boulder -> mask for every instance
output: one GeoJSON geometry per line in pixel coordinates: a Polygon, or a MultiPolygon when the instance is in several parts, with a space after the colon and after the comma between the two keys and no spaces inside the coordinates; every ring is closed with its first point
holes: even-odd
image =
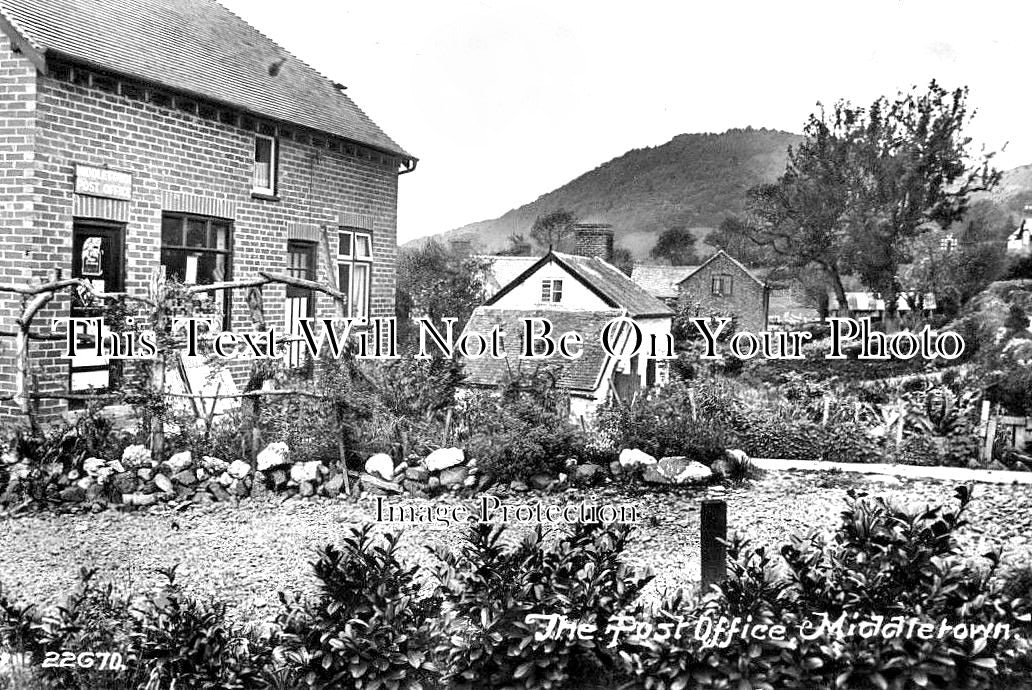
{"type": "Polygon", "coordinates": [[[142,467],[137,470],[137,475],[141,480],[146,481],[150,481],[153,477],[153,470],[148,467],[142,467]]]}
{"type": "Polygon", "coordinates": [[[584,463],[586,464],[576,465],[571,468],[571,480],[575,483],[590,483],[598,479],[603,471],[602,467],[596,464],[590,463],[584,463]]]}
{"type": "Polygon", "coordinates": [[[206,472],[212,475],[218,475],[228,470],[229,463],[217,457],[207,455],[202,457],[200,465],[206,472]]]}
{"type": "Polygon", "coordinates": [[[476,477],[471,475],[466,478],[463,483],[463,486],[468,487],[474,487],[477,481],[476,477]]]}
{"type": "Polygon", "coordinates": [[[658,462],[654,457],[638,449],[624,449],[620,452],[619,459],[619,463],[622,468],[632,468],[644,466],[654,465],[658,462]]]}
{"type": "Polygon", "coordinates": [[[224,486],[217,481],[210,481],[207,485],[208,491],[215,500],[220,501],[226,501],[230,500],[231,496],[224,486]]]}
{"type": "Polygon", "coordinates": [[[290,451],[288,445],[284,442],[276,442],[268,445],[257,455],[257,466],[258,470],[263,471],[290,464],[290,451]]]}
{"type": "Polygon", "coordinates": [[[286,487],[288,480],[288,474],[286,470],[282,468],[277,468],[268,473],[269,480],[274,490],[280,490],[286,487]]]}
{"type": "Polygon", "coordinates": [[[642,477],[645,482],[657,484],[670,484],[671,482],[670,478],[665,475],[654,465],[648,465],[644,471],[642,477]]]}
{"type": "Polygon", "coordinates": [[[378,453],[368,458],[365,464],[365,471],[370,474],[379,476],[386,481],[392,481],[394,477],[395,471],[393,460],[390,455],[383,453],[378,453]]]}
{"type": "Polygon", "coordinates": [[[315,482],[319,479],[321,464],[319,461],[307,461],[292,464],[290,471],[290,478],[299,484],[303,482],[315,482]]]}
{"type": "Polygon", "coordinates": [[[224,487],[229,487],[236,479],[230,475],[228,471],[220,474],[216,481],[224,487]]]}
{"type": "Polygon", "coordinates": [[[227,473],[234,479],[241,479],[247,476],[251,473],[251,465],[241,460],[236,460],[228,466],[227,473]]]}
{"type": "Polygon", "coordinates": [[[172,479],[182,485],[187,486],[192,486],[197,483],[198,478],[192,469],[186,469],[174,475],[172,479]]]}
{"type": "Polygon", "coordinates": [[[520,480],[513,480],[510,484],[510,490],[520,492],[525,492],[529,490],[529,488],[526,483],[520,480]]]}
{"type": "Polygon", "coordinates": [[[59,497],[62,502],[73,503],[78,503],[84,501],[86,498],[86,491],[84,488],[77,486],[71,486],[60,491],[59,497]]]}
{"type": "Polygon", "coordinates": [[[464,460],[464,452],[461,448],[452,447],[438,449],[429,454],[424,461],[425,467],[431,471],[438,471],[462,464],[464,460]]]}
{"type": "Polygon", "coordinates": [[[112,480],[114,488],[120,493],[125,494],[134,493],[137,485],[137,476],[131,472],[122,472],[114,476],[112,480]]]}
{"type": "Polygon", "coordinates": [[[469,474],[468,468],[462,465],[443,469],[439,474],[439,479],[442,486],[449,487],[460,486],[468,478],[469,474]]]}
{"type": "Polygon", "coordinates": [[[610,473],[614,476],[620,476],[623,472],[623,468],[619,461],[615,460],[609,464],[610,473]]]}
{"type": "Polygon", "coordinates": [[[341,473],[337,473],[328,479],[322,486],[322,492],[327,496],[331,498],[338,496],[343,488],[344,480],[344,475],[341,473]]]}
{"type": "Polygon", "coordinates": [[[441,487],[441,483],[440,479],[436,476],[431,476],[428,480],[427,485],[428,489],[433,490],[439,489],[441,487]]]}
{"type": "Polygon", "coordinates": [[[152,456],[151,452],[146,446],[139,444],[134,444],[126,447],[123,452],[121,460],[125,467],[130,468],[150,467],[152,464],[152,456]]]}
{"type": "Polygon", "coordinates": [[[408,467],[404,473],[407,480],[424,483],[429,479],[429,472],[426,468],[419,466],[414,467],[408,467]]]}
{"type": "Polygon", "coordinates": [[[89,457],[83,461],[82,468],[86,475],[96,478],[105,476],[111,472],[107,465],[107,461],[101,458],[93,457],[89,457]]]}
{"type": "Polygon", "coordinates": [[[89,489],[92,486],[99,483],[97,480],[90,476],[86,476],[76,481],[75,485],[85,490],[89,489]]]}
{"type": "Polygon", "coordinates": [[[157,494],[130,493],[132,494],[122,494],[122,503],[126,505],[135,506],[146,506],[155,504],[157,501],[157,494]]]}
{"type": "Polygon", "coordinates": [[[713,471],[708,467],[696,461],[689,460],[683,456],[663,457],[656,466],[659,472],[673,483],[680,484],[705,482],[713,477],[713,471]]]}
{"type": "Polygon", "coordinates": [[[153,481],[157,488],[164,493],[169,493],[173,492],[173,485],[170,479],[163,474],[160,473],[155,475],[153,481]]]}
{"type": "Polygon", "coordinates": [[[385,481],[374,475],[363,473],[359,479],[362,489],[373,494],[400,494],[402,490],[401,486],[397,483],[385,481]]]}
{"type": "Polygon", "coordinates": [[[315,493],[315,486],[313,482],[307,481],[302,481],[299,485],[299,495],[303,497],[312,497],[315,493]]]}
{"type": "Polygon", "coordinates": [[[246,482],[242,479],[234,479],[228,488],[229,493],[235,496],[244,497],[248,495],[248,488],[246,482]]]}
{"type": "Polygon", "coordinates": [[[183,452],[176,453],[169,457],[166,463],[173,474],[181,472],[188,468],[192,465],[192,455],[190,451],[181,451],[183,452]]]}
{"type": "Polygon", "coordinates": [[[545,490],[549,488],[555,480],[552,476],[542,473],[538,473],[531,476],[529,480],[529,483],[531,487],[537,490],[545,490]]]}

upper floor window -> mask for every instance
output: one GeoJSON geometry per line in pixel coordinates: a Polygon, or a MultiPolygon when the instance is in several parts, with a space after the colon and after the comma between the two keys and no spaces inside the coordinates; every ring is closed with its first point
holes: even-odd
{"type": "Polygon", "coordinates": [[[338,289],[348,296],[347,315],[356,318],[368,318],[369,311],[373,250],[371,233],[342,228],[338,234],[338,289]]]}
{"type": "Polygon", "coordinates": [[[252,193],[274,195],[276,191],[277,145],[276,139],[267,135],[255,134],[254,165],[252,183],[252,193]]]}
{"type": "Polygon", "coordinates": [[[561,302],[563,290],[563,284],[561,279],[547,279],[542,281],[542,290],[541,301],[545,303],[557,303],[561,302]]]}
{"type": "Polygon", "coordinates": [[[717,274],[712,277],[712,294],[718,296],[731,296],[733,293],[733,277],[729,274],[717,274]]]}

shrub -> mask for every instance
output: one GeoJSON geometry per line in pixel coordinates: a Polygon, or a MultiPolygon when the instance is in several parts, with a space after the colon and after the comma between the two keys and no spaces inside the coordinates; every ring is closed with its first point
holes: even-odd
{"type": "Polygon", "coordinates": [[[600,669],[613,668],[615,662],[608,650],[593,637],[536,640],[540,623],[526,620],[528,614],[559,614],[570,620],[594,625],[604,631],[610,619],[629,605],[652,576],[638,572],[623,563],[622,553],[629,533],[627,527],[579,523],[547,545],[543,531],[539,527],[515,547],[507,548],[502,541],[505,528],[483,524],[473,526],[456,553],[439,547],[435,552],[441,563],[436,572],[449,613],[444,623],[450,640],[439,648],[445,668],[443,680],[459,688],[504,687],[530,690],[566,687],[572,679],[596,677],[600,669]]]}
{"type": "MultiPolygon", "coordinates": [[[[691,619],[741,616],[756,624],[784,624],[789,631],[820,623],[824,612],[833,622],[843,615],[847,624],[883,616],[887,624],[894,615],[927,623],[982,625],[1004,623],[1021,630],[1028,618],[1024,607],[1015,605],[994,582],[995,558],[985,570],[973,567],[962,558],[953,535],[963,526],[970,495],[966,486],[958,490],[959,509],[902,510],[885,500],[852,497],[831,541],[817,535],[794,539],[780,549],[781,569],[776,568],[773,557],[765,548],[749,549],[746,542],[736,537],[729,545],[729,576],[701,606],[691,607],[676,599],[663,608],[667,615],[684,615],[691,619]]],[[[727,648],[703,647],[695,637],[671,644],[648,642],[626,649],[623,657],[630,671],[646,676],[645,688],[722,687],[775,687],[780,688],[869,687],[990,688],[1018,657],[1016,642],[990,636],[934,636],[848,635],[841,638],[826,629],[818,634],[804,636],[789,634],[783,642],[748,638],[746,643],[736,638],[727,648]]]]}
{"type": "Polygon", "coordinates": [[[439,600],[419,596],[419,588],[413,577],[418,568],[402,566],[396,558],[399,534],[387,534],[383,545],[374,541],[369,523],[348,533],[340,549],[327,545],[313,566],[321,587],[321,594],[311,601],[283,600],[288,609],[277,620],[283,631],[283,641],[278,650],[291,662],[305,686],[316,688],[397,689],[420,688],[425,680],[436,676],[436,668],[426,651],[434,646],[430,623],[440,614],[439,600]]]}

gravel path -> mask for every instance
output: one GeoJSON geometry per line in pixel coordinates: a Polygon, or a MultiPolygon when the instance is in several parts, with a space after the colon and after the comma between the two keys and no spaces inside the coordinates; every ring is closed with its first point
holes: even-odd
{"type": "MultiPolygon", "coordinates": [[[[278,590],[313,591],[315,583],[309,564],[318,546],[338,540],[348,525],[374,519],[372,502],[270,497],[202,507],[192,506],[178,512],[166,506],[129,513],[109,511],[98,514],[34,514],[0,521],[0,582],[19,599],[32,599],[44,605],[58,603],[73,586],[80,566],[98,567],[100,577],[137,592],[160,582],[153,569],[180,563],[178,579],[191,594],[232,602],[233,613],[242,619],[269,618],[278,611],[278,590]]],[[[849,488],[892,495],[899,500],[924,504],[953,499],[955,483],[794,472],[771,472],[762,478],[736,488],[659,492],[606,488],[547,496],[509,495],[509,501],[560,503],[582,500],[636,504],[643,523],[632,540],[628,556],[632,563],[651,566],[658,576],[645,595],[694,582],[698,577],[698,500],[708,497],[724,497],[728,503],[729,529],[745,532],[756,545],[778,546],[793,532],[832,528],[837,522],[849,488]]],[[[1032,486],[977,484],[971,524],[960,535],[965,552],[974,557],[994,548],[1002,550],[1004,563],[1028,563],[1032,552],[1032,486]]],[[[433,559],[424,547],[436,544],[454,544],[461,526],[411,525],[405,528],[402,543],[404,559],[429,566],[433,559]]]]}

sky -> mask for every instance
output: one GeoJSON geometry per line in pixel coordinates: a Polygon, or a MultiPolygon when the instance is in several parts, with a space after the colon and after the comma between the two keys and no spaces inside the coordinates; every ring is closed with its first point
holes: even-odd
{"type": "Polygon", "coordinates": [[[422,0],[292,0],[288,5],[261,0],[221,0],[225,5],[322,74],[348,86],[348,95],[397,142],[419,159],[417,171],[399,178],[399,243],[501,215],[634,148],[661,145],[680,133],[717,132],[750,125],[798,132],[817,103],[845,99],[862,104],[935,79],[948,88],[967,85],[977,113],[969,131],[976,144],[998,152],[995,163],[1001,169],[1032,163],[1032,86],[1028,86],[1032,49],[1032,3],[874,0],[852,3],[775,1],[635,2],[422,0]]]}

